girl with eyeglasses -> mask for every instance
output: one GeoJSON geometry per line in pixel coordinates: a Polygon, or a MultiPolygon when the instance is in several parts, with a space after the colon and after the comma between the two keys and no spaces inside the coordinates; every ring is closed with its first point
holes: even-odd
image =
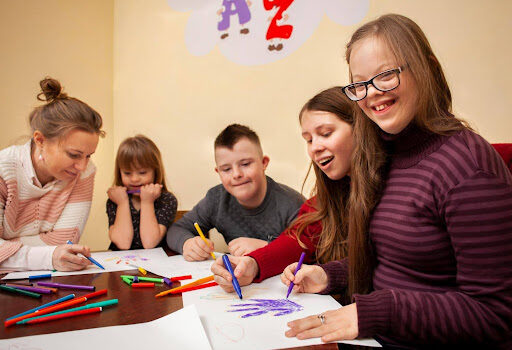
{"type": "Polygon", "coordinates": [[[424,34],[417,24],[403,16],[390,14],[361,26],[353,35],[347,46],[346,55],[352,83],[342,89],[359,106],[354,125],[355,150],[351,171],[351,186],[348,245],[348,258],[318,266],[305,266],[293,277],[295,264],[288,266],[282,274],[282,281],[288,285],[292,281],[299,292],[320,291],[325,294],[347,292],[354,302],[342,308],[291,322],[285,335],[302,339],[321,336],[323,341],[374,337],[386,346],[398,348],[434,348],[461,345],[512,349],[512,176],[492,146],[452,113],[451,93],[441,67],[424,34]]]}

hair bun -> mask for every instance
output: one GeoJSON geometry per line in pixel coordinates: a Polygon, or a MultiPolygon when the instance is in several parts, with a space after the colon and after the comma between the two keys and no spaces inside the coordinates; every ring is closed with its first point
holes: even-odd
{"type": "Polygon", "coordinates": [[[51,102],[59,98],[63,98],[67,97],[67,94],[63,93],[61,85],[59,81],[50,77],[47,77],[40,81],[40,86],[42,92],[37,95],[37,99],[41,101],[51,102]]]}

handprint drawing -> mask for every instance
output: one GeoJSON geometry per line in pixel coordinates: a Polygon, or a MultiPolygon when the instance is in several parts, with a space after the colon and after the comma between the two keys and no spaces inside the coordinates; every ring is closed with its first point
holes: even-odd
{"type": "Polygon", "coordinates": [[[303,306],[300,305],[290,300],[286,299],[279,299],[275,300],[269,299],[249,299],[250,301],[254,301],[254,303],[238,304],[230,305],[237,308],[233,310],[228,310],[228,312],[242,312],[255,311],[244,314],[240,318],[245,318],[264,314],[273,312],[275,316],[280,316],[289,314],[303,310],[303,306]]]}

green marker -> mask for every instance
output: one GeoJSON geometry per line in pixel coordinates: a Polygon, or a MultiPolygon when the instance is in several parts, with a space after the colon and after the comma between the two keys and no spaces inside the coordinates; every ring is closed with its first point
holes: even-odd
{"type": "Polygon", "coordinates": [[[31,320],[36,319],[43,317],[51,316],[70,312],[82,310],[91,308],[108,306],[118,304],[118,299],[110,299],[112,300],[108,300],[100,302],[94,303],[79,307],[64,310],[39,316],[28,318],[17,322],[16,324],[24,324],[31,320]]]}
{"type": "Polygon", "coordinates": [[[130,286],[131,286],[132,282],[130,279],[122,276],[121,277],[124,282],[130,286]]]}
{"type": "Polygon", "coordinates": [[[2,285],[0,285],[0,289],[3,290],[14,293],[16,293],[28,296],[35,298],[41,298],[41,294],[27,291],[15,288],[2,285]]]}
{"type": "MultiPolygon", "coordinates": [[[[137,276],[139,281],[155,282],[159,283],[163,283],[163,279],[159,278],[141,277],[137,276]]],[[[134,276],[126,275],[122,275],[121,278],[127,278],[131,280],[135,279],[134,278],[134,276]]]]}

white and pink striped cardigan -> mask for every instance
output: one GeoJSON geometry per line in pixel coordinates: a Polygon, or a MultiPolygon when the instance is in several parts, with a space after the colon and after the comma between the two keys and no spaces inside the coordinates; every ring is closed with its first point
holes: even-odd
{"type": "Polygon", "coordinates": [[[52,269],[52,255],[56,245],[64,244],[68,239],[77,244],[82,233],[89,214],[92,198],[96,167],[90,161],[85,171],[71,181],[67,182],[56,180],[41,187],[35,173],[30,154],[31,142],[22,145],[9,147],[0,151],[0,270],[29,270],[52,269]]]}

